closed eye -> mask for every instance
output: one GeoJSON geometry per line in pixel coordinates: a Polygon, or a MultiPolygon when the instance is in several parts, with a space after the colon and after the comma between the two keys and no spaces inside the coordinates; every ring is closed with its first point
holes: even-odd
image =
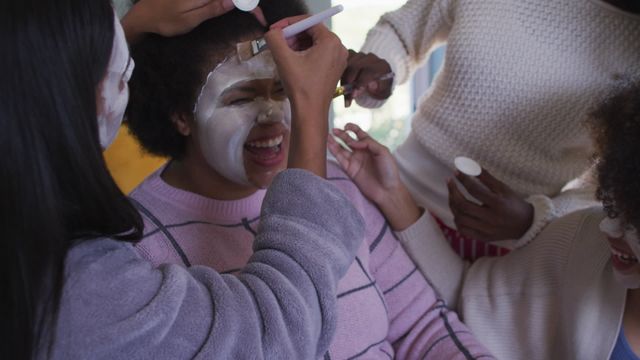
{"type": "Polygon", "coordinates": [[[273,91],[273,96],[277,98],[285,98],[286,96],[286,94],[284,88],[282,84],[278,82],[278,83],[275,84],[273,91]]]}
{"type": "Polygon", "coordinates": [[[230,106],[239,106],[253,101],[254,100],[253,98],[245,97],[246,98],[242,98],[232,99],[228,101],[227,101],[225,105],[230,106]]]}

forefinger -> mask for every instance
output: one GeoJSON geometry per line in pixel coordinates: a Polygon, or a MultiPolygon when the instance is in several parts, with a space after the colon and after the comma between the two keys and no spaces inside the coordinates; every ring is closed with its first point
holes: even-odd
{"type": "Polygon", "coordinates": [[[190,17],[199,24],[200,23],[210,18],[216,17],[224,14],[235,8],[234,3],[230,0],[199,0],[191,3],[189,7],[184,11],[184,15],[190,17]]]}
{"type": "Polygon", "coordinates": [[[493,204],[496,196],[493,192],[483,185],[482,185],[478,179],[474,179],[469,176],[457,171],[455,175],[456,177],[463,185],[470,194],[484,204],[491,205],[493,204]]]}
{"type": "Polygon", "coordinates": [[[270,29],[283,29],[288,26],[298,22],[310,16],[311,15],[298,15],[296,16],[288,17],[280,20],[270,26],[270,29]]]}

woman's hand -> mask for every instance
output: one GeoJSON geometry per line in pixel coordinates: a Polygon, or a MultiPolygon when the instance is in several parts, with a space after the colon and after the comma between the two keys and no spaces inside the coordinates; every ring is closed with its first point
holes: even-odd
{"type": "Polygon", "coordinates": [[[336,85],[346,66],[348,53],[338,37],[327,29],[324,25],[318,25],[311,28],[296,38],[284,41],[281,30],[285,27],[309,16],[304,15],[284,19],[272,25],[270,31],[264,36],[272,52],[285,88],[294,105],[299,104],[311,105],[320,110],[328,110],[336,85]]]}
{"type": "Polygon", "coordinates": [[[388,148],[377,142],[355,124],[348,123],[344,130],[334,129],[333,133],[350,147],[352,152],[340,146],[331,135],[328,139],[329,149],[341,166],[358,187],[363,194],[378,206],[385,216],[393,229],[397,231],[403,230],[415,222],[420,216],[421,212],[401,180],[395,161],[388,148]],[[357,139],[352,138],[346,131],[351,131],[356,135],[357,139]]]}
{"type": "Polygon", "coordinates": [[[523,236],[532,224],[534,211],[533,206],[505,184],[495,178],[487,171],[483,169],[481,174],[475,178],[457,172],[456,177],[471,195],[480,201],[482,206],[466,199],[458,189],[453,180],[449,180],[447,184],[449,192],[449,203],[458,232],[462,235],[484,241],[491,241],[517,239],[523,236]]]}
{"type": "Polygon", "coordinates": [[[292,125],[289,167],[304,168],[324,177],[326,173],[326,141],[328,130],[328,116],[329,108],[338,80],[345,69],[348,55],[339,38],[323,25],[318,25],[311,28],[293,42],[285,40],[282,32],[283,28],[306,17],[299,16],[282,20],[271,26],[271,30],[265,34],[265,38],[274,58],[285,90],[291,102],[292,112],[292,125]],[[299,45],[305,43],[311,46],[300,50],[299,45]]]}
{"type": "Polygon", "coordinates": [[[380,100],[387,99],[391,94],[393,79],[378,80],[382,77],[391,73],[391,67],[386,61],[373,54],[366,54],[349,50],[349,56],[348,65],[341,79],[341,85],[351,84],[354,89],[352,93],[345,95],[345,106],[349,107],[353,99],[358,97],[365,93],[374,98],[380,100]]]}
{"type": "Polygon", "coordinates": [[[122,24],[129,44],[136,43],[145,33],[154,33],[168,37],[187,33],[204,21],[211,18],[221,15],[235,8],[232,0],[141,0],[135,4],[122,20],[122,24]]]}

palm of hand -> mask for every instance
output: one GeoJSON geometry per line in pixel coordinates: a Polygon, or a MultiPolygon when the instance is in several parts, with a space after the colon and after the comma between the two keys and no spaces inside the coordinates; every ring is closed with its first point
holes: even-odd
{"type": "Polygon", "coordinates": [[[388,191],[393,189],[399,185],[400,181],[397,175],[397,170],[392,157],[389,153],[377,155],[373,154],[367,149],[357,149],[353,151],[346,168],[347,173],[361,190],[364,195],[375,201],[380,200],[388,191]]]}

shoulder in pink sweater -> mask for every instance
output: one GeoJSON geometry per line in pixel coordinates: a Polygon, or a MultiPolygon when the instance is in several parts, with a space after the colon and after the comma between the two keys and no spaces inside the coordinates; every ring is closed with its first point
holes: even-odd
{"type": "MultiPolygon", "coordinates": [[[[327,178],[350,199],[365,220],[365,239],[347,273],[338,284],[338,319],[335,337],[324,359],[349,359],[353,358],[382,359],[396,358],[403,359],[468,359],[488,356],[488,351],[478,343],[465,325],[460,322],[456,314],[446,307],[407,255],[377,208],[365,198],[335,163],[329,162],[327,178]]],[[[236,273],[244,266],[251,255],[254,237],[259,221],[260,209],[265,192],[261,190],[247,198],[233,201],[221,201],[207,198],[171,187],[160,178],[162,168],[148,178],[130,194],[145,218],[145,236],[136,248],[141,255],[156,264],[174,263],[186,266],[207,265],[222,273],[236,273]]]]}

